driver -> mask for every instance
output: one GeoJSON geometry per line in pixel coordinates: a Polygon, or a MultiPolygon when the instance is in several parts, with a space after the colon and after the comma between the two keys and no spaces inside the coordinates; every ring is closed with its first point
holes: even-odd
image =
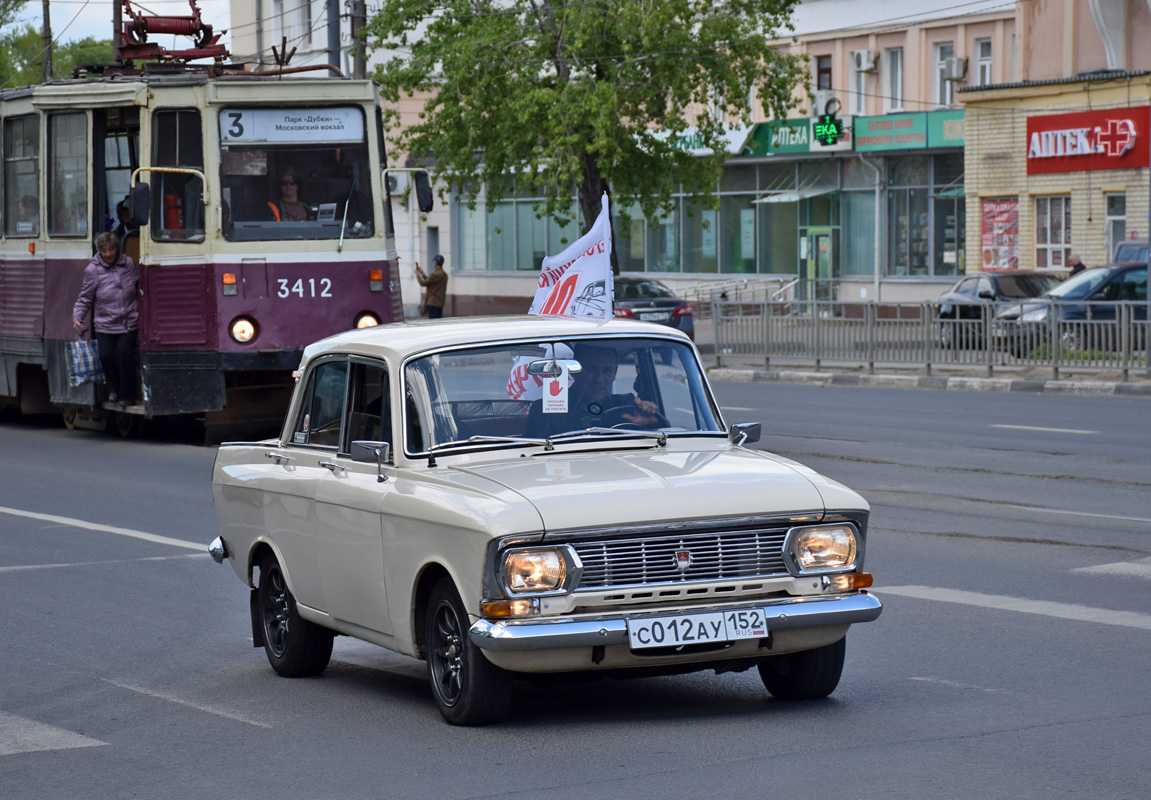
{"type": "Polygon", "coordinates": [[[573,375],[567,413],[543,413],[541,400],[532,405],[523,435],[533,438],[542,438],[564,432],[592,427],[609,427],[626,423],[643,428],[659,427],[662,419],[656,403],[641,399],[632,393],[616,394],[612,392],[618,366],[618,352],[614,349],[577,343],[573,351],[582,369],[573,375]]]}

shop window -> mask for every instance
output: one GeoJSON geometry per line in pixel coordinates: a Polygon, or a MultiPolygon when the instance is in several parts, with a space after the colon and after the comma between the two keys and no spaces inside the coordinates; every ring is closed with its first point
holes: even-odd
{"type": "Polygon", "coordinates": [[[888,190],[888,218],[890,255],[889,260],[889,274],[897,276],[925,276],[929,274],[929,250],[930,234],[927,188],[911,188],[903,189],[893,188],[888,190]]]}
{"type": "Polygon", "coordinates": [[[793,276],[797,274],[799,257],[798,216],[799,203],[758,203],[758,238],[760,269],[761,273],[793,276]]]}
{"type": "Polygon", "coordinates": [[[681,272],[679,237],[679,211],[678,206],[670,212],[647,226],[646,235],[648,267],[649,271],[666,272],[681,272]]]}
{"type": "Polygon", "coordinates": [[[537,216],[532,203],[519,203],[515,204],[517,221],[516,228],[516,270],[540,270],[543,260],[548,254],[546,247],[546,222],[537,216]]]}
{"type": "Polygon", "coordinates": [[[487,269],[498,271],[515,270],[517,266],[515,260],[516,255],[515,240],[515,206],[511,203],[499,203],[487,213],[486,225],[487,243],[487,269]]]}
{"type": "MultiPolygon", "coordinates": [[[[613,238],[612,247],[621,272],[643,272],[645,268],[645,222],[638,204],[634,202],[626,204],[615,202],[611,204],[613,238]]],[[[551,248],[553,253],[559,253],[562,248],[558,245],[551,248]]]]}
{"type": "Polygon", "coordinates": [[[48,181],[48,234],[60,236],[88,236],[87,114],[83,112],[50,115],[48,144],[50,157],[48,181]]]}
{"type": "Polygon", "coordinates": [[[874,192],[853,191],[840,194],[841,210],[841,237],[843,244],[840,260],[841,274],[845,276],[872,276],[875,271],[875,222],[876,204],[874,192]]]}
{"type": "Polygon", "coordinates": [[[35,116],[5,119],[3,127],[3,190],[0,194],[3,198],[3,234],[10,237],[33,237],[39,235],[39,175],[38,166],[39,144],[39,119],[35,116]]]}
{"type": "Polygon", "coordinates": [[[977,85],[982,86],[990,85],[992,82],[992,42],[990,38],[983,38],[975,40],[975,48],[977,59],[977,85]]]}
{"type": "Polygon", "coordinates": [[[1126,239],[1126,195],[1122,193],[1105,195],[1106,213],[1105,225],[1106,253],[1106,259],[1110,261],[1115,260],[1115,247],[1126,239]]]}
{"type": "Polygon", "coordinates": [[[720,218],[720,235],[724,254],[722,271],[734,273],[756,273],[756,214],[753,193],[745,195],[729,195],[721,197],[720,218]]]}
{"type": "Polygon", "coordinates": [[[1071,249],[1071,198],[1067,196],[1035,197],[1035,219],[1036,269],[1063,269],[1071,249]]]}
{"type": "Polygon", "coordinates": [[[903,107],[903,48],[890,48],[885,51],[885,64],[886,84],[885,111],[901,111],[903,107]]]}
{"type": "Polygon", "coordinates": [[[937,197],[933,200],[934,260],[934,274],[941,276],[957,275],[965,271],[965,199],[961,197],[937,197]]]}
{"type": "Polygon", "coordinates": [[[719,262],[719,245],[718,212],[694,203],[686,206],[684,214],[683,243],[684,271],[696,273],[717,273],[719,262]]]}

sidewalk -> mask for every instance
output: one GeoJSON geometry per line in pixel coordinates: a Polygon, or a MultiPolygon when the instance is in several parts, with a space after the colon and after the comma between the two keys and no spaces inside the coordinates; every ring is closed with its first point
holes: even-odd
{"type": "Polygon", "coordinates": [[[1130,370],[1125,382],[1121,370],[1079,370],[1061,367],[1058,381],[1053,379],[1050,367],[1021,366],[995,366],[993,376],[987,376],[987,367],[972,365],[932,365],[929,375],[924,367],[905,364],[876,364],[874,372],[868,373],[866,365],[847,364],[823,365],[818,371],[810,364],[786,365],[787,359],[775,359],[768,369],[761,357],[725,355],[723,368],[716,365],[714,330],[710,320],[695,319],[695,342],[711,381],[744,382],[770,382],[794,384],[898,388],[988,392],[1017,392],[1140,397],[1151,398],[1151,383],[1143,366],[1130,370]]]}

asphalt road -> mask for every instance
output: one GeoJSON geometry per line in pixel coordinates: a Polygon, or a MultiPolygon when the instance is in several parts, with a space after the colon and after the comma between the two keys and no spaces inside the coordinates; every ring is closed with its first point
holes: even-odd
{"type": "Polygon", "coordinates": [[[852,629],[843,681],[829,700],[788,704],[768,698],[755,673],[522,685],[509,722],[484,729],[456,729],[442,723],[430,697],[421,663],[340,637],[326,675],[304,681],[277,678],[251,643],[246,590],[228,566],[215,565],[202,548],[217,533],[208,482],[214,450],[171,439],[126,440],[7,419],[0,428],[0,797],[15,798],[609,798],[854,796],[864,798],[1146,798],[1146,744],[1151,738],[1151,700],[1142,685],[1151,656],[1151,402],[1144,400],[719,383],[727,421],[763,420],[764,445],[861,490],[874,507],[867,562],[886,610],[877,622],[852,629]]]}

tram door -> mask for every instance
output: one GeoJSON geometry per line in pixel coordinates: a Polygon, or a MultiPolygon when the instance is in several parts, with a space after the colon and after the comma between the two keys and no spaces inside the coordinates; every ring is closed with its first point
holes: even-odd
{"type": "MultiPolygon", "coordinates": [[[[121,222],[118,210],[119,204],[127,201],[132,173],[139,165],[139,109],[134,106],[96,110],[93,121],[94,141],[95,193],[94,212],[97,231],[117,230],[121,222]]],[[[122,244],[126,254],[139,263],[139,234],[129,229],[122,244]]]]}

